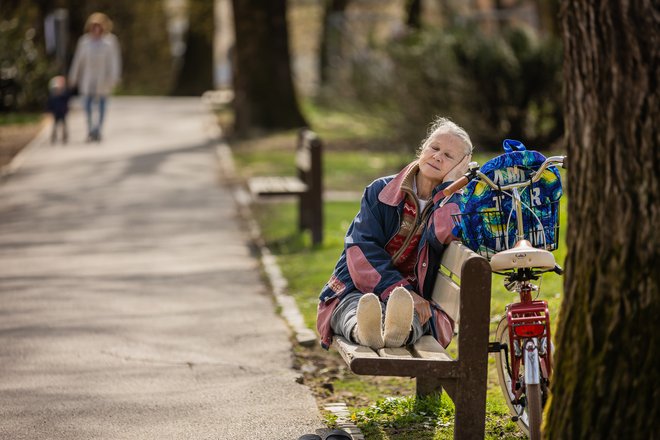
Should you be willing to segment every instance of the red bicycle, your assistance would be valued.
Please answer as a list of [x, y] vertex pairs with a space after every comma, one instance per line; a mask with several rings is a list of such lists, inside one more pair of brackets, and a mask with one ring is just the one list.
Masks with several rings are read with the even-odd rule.
[[477, 180], [477, 185], [485, 185], [490, 188], [497, 199], [496, 206], [476, 212], [456, 214], [453, 220], [465, 234], [464, 242], [477, 225], [481, 232], [470, 236], [477, 242], [466, 244], [489, 258], [493, 273], [503, 275], [505, 287], [519, 296], [519, 301], [506, 305], [506, 313], [497, 327], [495, 341], [490, 344], [489, 350], [495, 354], [498, 379], [513, 419], [531, 439], [539, 439], [543, 407], [548, 398], [552, 367], [551, 321], [547, 301], [535, 299], [541, 291], [534, 283], [545, 272], [563, 273], [551, 252], [556, 249], [559, 229], [559, 201], [541, 202], [535, 205], [533, 187], [538, 181], [548, 177], [549, 167], [557, 165], [564, 167], [564, 156], [555, 156], [546, 159], [538, 168], [527, 175], [516, 169], [514, 173], [524, 176], [521, 181], [505, 184], [500, 181], [496, 182], [480, 170], [478, 164], [471, 163], [467, 174], [445, 190], [446, 201], [456, 191], [472, 180]]

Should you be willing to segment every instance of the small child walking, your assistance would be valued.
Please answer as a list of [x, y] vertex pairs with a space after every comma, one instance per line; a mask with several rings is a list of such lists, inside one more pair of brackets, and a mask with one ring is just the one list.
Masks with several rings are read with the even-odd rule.
[[58, 127], [61, 127], [62, 139], [62, 143], [66, 144], [68, 140], [68, 135], [66, 122], [66, 118], [69, 108], [69, 101], [70, 95], [66, 85], [66, 80], [64, 76], [55, 76], [50, 80], [49, 85], [48, 110], [53, 116], [54, 122], [51, 137], [51, 143], [56, 143], [57, 137]]

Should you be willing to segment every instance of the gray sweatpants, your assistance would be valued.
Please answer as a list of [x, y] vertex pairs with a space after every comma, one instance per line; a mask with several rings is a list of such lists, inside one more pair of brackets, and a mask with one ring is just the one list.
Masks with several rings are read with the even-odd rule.
[[[356, 315], [357, 311], [358, 303], [363, 294], [358, 291], [354, 291], [347, 294], [343, 297], [333, 312], [331, 319], [331, 326], [335, 335], [340, 335], [353, 342], [357, 343], [352, 336], [352, 332], [357, 323], [357, 319]], [[431, 334], [430, 320], [422, 325], [416, 312], [415, 311], [413, 319], [411, 333], [405, 345], [414, 343], [425, 334]], [[383, 321], [386, 308], [386, 303], [381, 302], [381, 306], [383, 313]]]

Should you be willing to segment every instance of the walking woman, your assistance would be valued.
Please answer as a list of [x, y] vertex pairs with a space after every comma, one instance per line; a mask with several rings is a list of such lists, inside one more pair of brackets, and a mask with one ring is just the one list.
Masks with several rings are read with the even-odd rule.
[[[69, 83], [71, 87], [77, 87], [82, 98], [87, 117], [88, 136], [87, 141], [100, 141], [108, 96], [119, 81], [121, 73], [121, 56], [119, 42], [115, 35], [111, 33], [112, 23], [108, 16], [98, 11], [89, 16], [85, 25], [85, 33], [78, 42], [69, 74]], [[94, 117], [94, 107], [96, 107], [96, 117]]]

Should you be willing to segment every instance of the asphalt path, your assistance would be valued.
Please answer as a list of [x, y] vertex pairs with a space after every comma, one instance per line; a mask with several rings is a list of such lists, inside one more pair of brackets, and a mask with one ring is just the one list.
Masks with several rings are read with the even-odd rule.
[[230, 191], [219, 183], [212, 118], [198, 98], [111, 98], [101, 143], [85, 143], [84, 118], [77, 105], [69, 116], [70, 138], [68, 145], [50, 145], [47, 134], [39, 137], [20, 157], [21, 166], [0, 184], [0, 439], [294, 439], [323, 427], [311, 391], [296, 382], [289, 329], [276, 313], [273, 299], [260, 276], [258, 263], [238, 217]]

